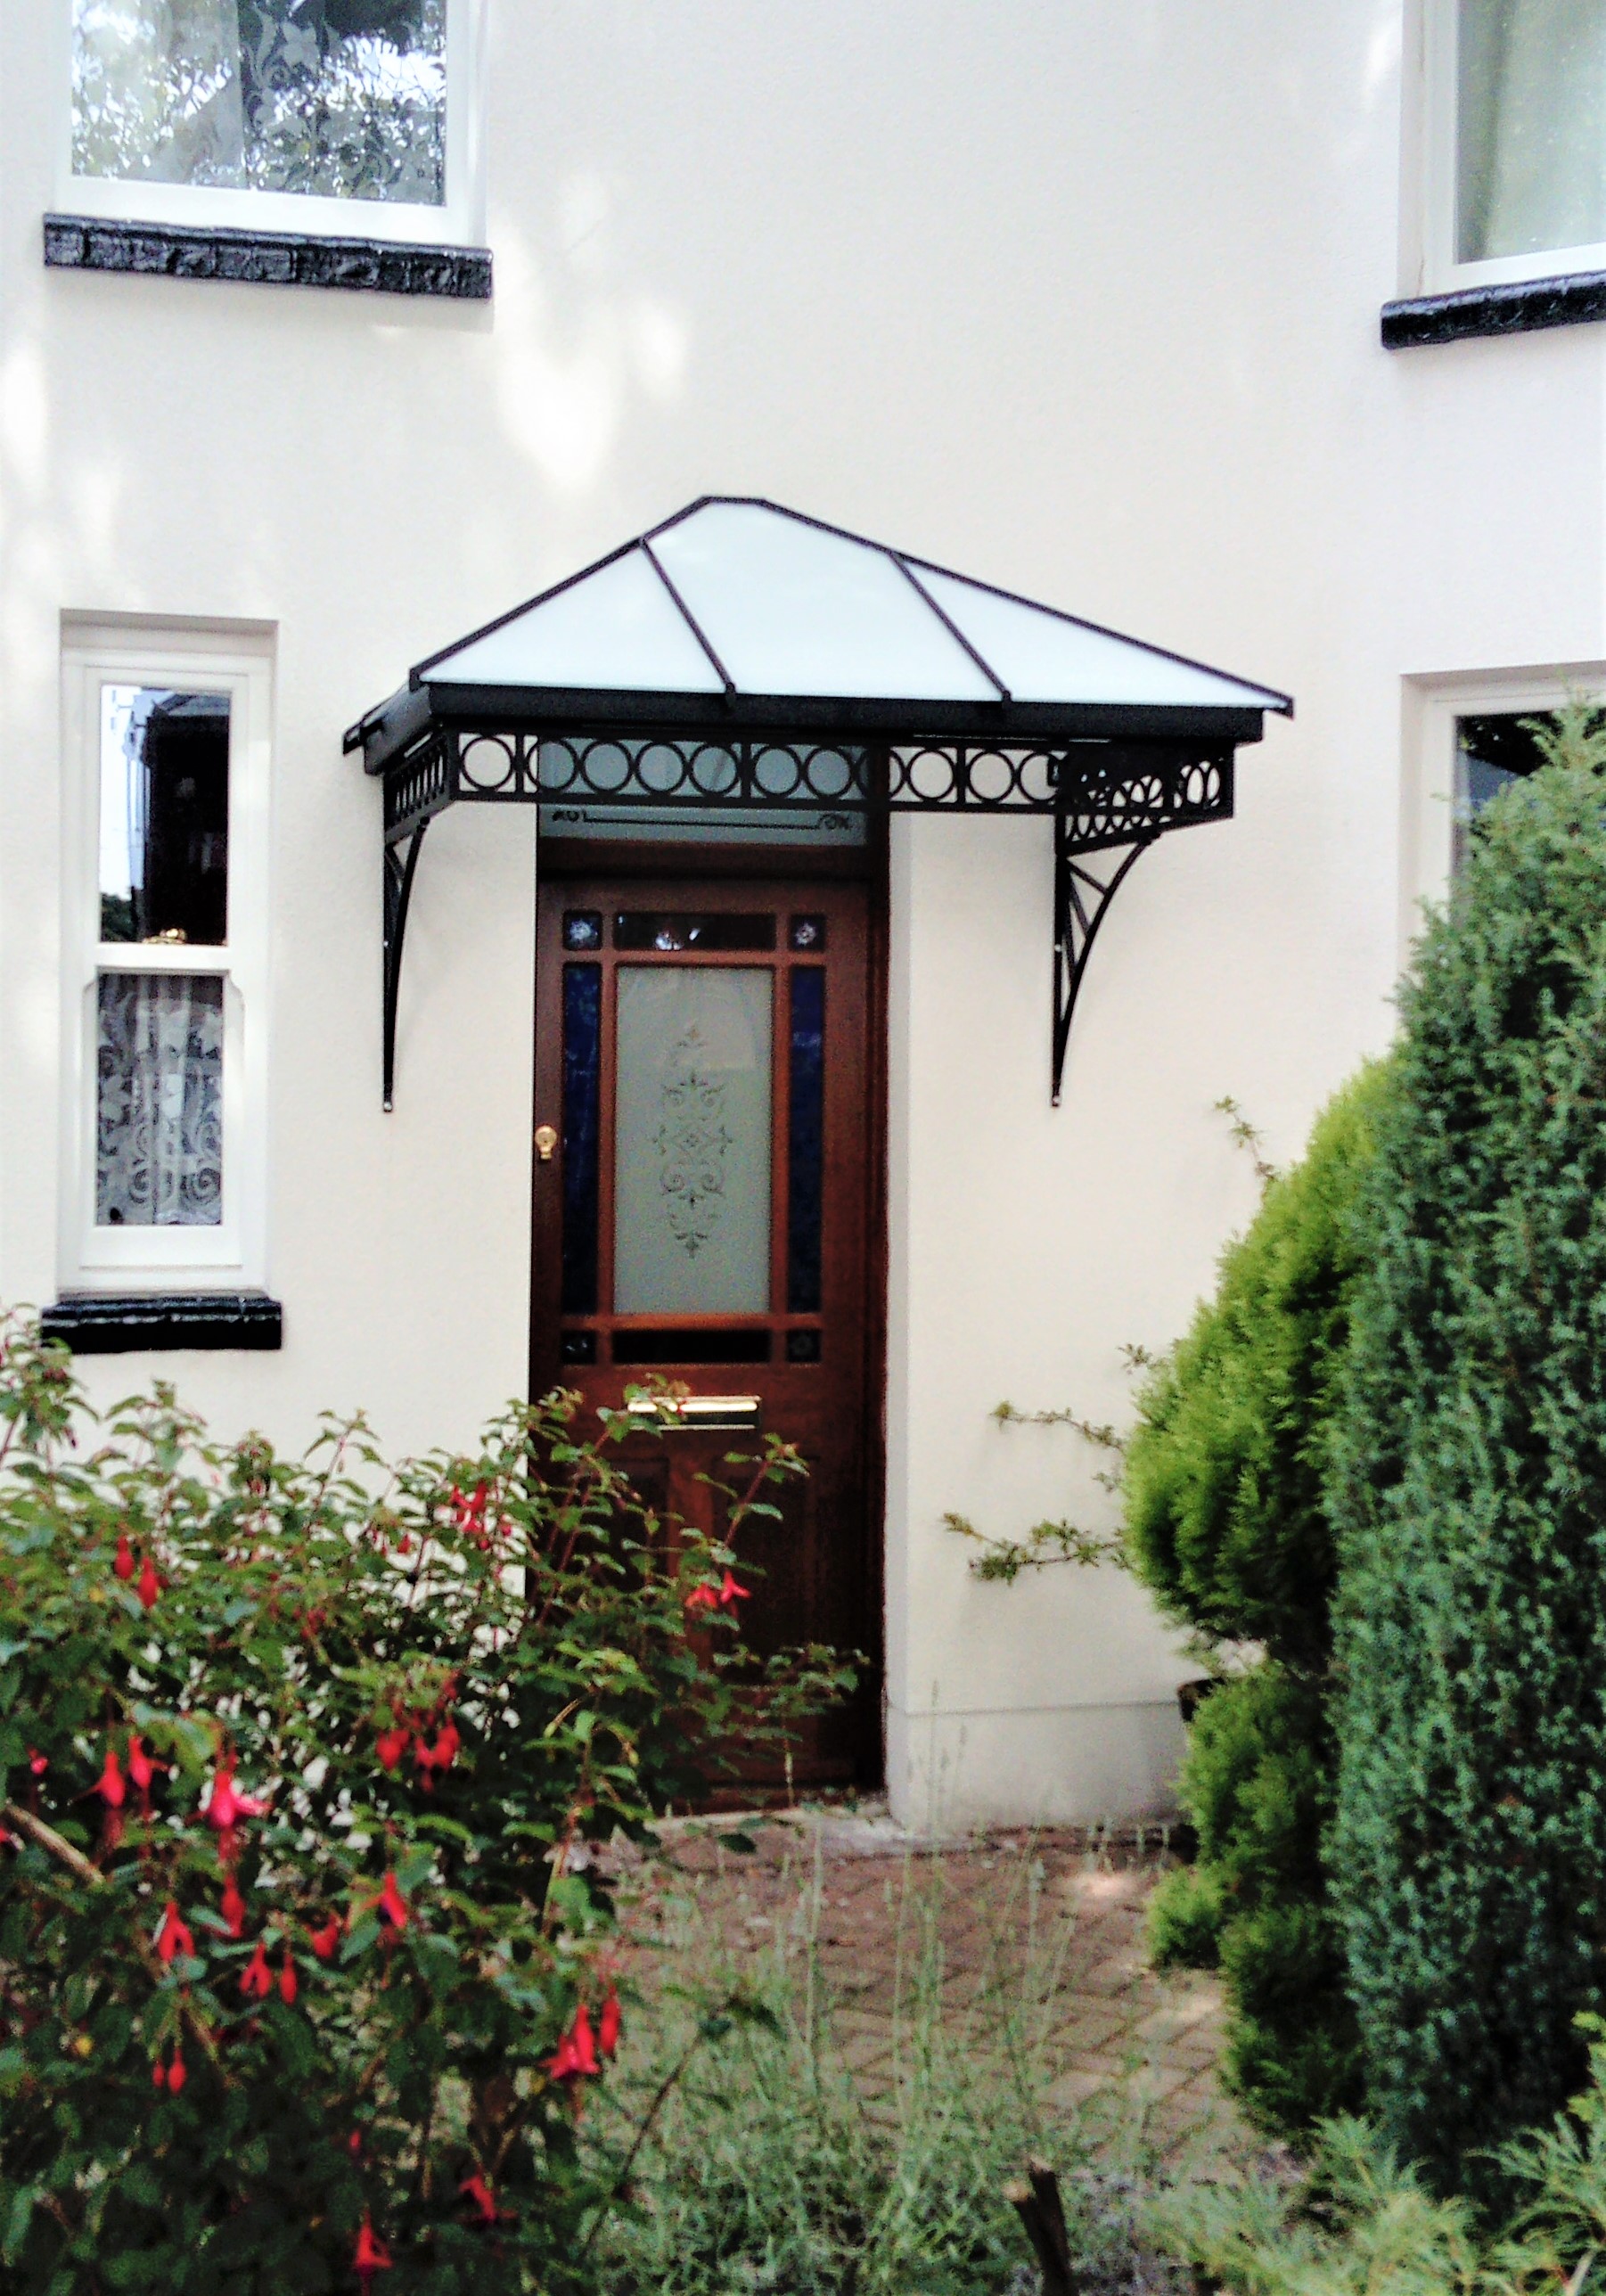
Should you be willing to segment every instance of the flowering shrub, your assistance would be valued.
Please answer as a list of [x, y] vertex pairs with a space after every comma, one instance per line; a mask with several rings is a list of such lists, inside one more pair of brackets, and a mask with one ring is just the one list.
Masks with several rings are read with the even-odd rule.
[[[511, 1411], [489, 1429], [481, 1457], [384, 1466], [359, 1423], [329, 1426], [306, 1458], [282, 1458], [260, 1438], [219, 1445], [161, 1387], [93, 1429], [63, 1358], [16, 1316], [0, 1319], [0, 2252], [8, 2290], [495, 2292], [583, 2285], [588, 2240], [610, 2194], [576, 2151], [576, 2122], [618, 2043], [624, 2012], [610, 1972], [609, 1893], [584, 1845], [644, 1831], [655, 1809], [696, 1792], [739, 1699], [744, 1739], [841, 1685], [816, 1652], [754, 1678], [728, 1634], [740, 1595], [730, 1552], [646, 1511], [602, 1445], [578, 1440], [568, 1398]], [[796, 1461], [773, 1443], [733, 1520]]]

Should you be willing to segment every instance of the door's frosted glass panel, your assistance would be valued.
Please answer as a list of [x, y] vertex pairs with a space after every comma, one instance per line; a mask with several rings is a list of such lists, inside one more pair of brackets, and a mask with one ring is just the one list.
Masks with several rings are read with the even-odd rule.
[[789, 1120], [789, 1168], [788, 1309], [795, 1313], [816, 1313], [822, 1305], [822, 1241], [823, 1174], [823, 1109], [825, 974], [822, 968], [799, 965], [791, 973], [791, 1079]]
[[96, 1151], [96, 1226], [217, 1226], [222, 1220], [224, 1008], [222, 980], [216, 975], [105, 973], [98, 980]]
[[769, 1309], [773, 977], [767, 968], [626, 966], [618, 968], [614, 1307], [619, 1313], [755, 1315]]

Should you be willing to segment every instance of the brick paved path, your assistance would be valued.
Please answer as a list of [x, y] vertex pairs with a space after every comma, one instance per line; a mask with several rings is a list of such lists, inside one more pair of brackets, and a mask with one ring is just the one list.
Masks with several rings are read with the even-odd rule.
[[1147, 1967], [1143, 1948], [1143, 1906], [1167, 1858], [1158, 1839], [1124, 1842], [1070, 1831], [998, 1833], [939, 1848], [911, 1843], [874, 1807], [748, 1824], [757, 1849], [740, 1856], [724, 1845], [718, 1828], [668, 1828], [662, 1859], [638, 1866], [626, 1882], [627, 1931], [657, 1936], [688, 1918], [734, 1958], [802, 1948], [815, 1934], [842, 2054], [873, 2094], [892, 2078], [900, 1989], [906, 2003], [911, 1956], [938, 1948], [945, 2013], [986, 2019], [1025, 2004], [1050, 2060], [1052, 2102], [1069, 2110], [1092, 2106], [1129, 2127], [1136, 2113], [1164, 2155], [1200, 2166], [1245, 2158], [1255, 2144], [1214, 2078], [1221, 2031], [1220, 1989], [1212, 1979], [1192, 1972], [1159, 1975]]

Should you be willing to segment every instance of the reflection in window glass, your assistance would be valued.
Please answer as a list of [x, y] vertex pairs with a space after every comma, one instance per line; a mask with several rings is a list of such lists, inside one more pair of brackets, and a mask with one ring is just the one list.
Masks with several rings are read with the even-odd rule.
[[1458, 718], [1454, 807], [1453, 868], [1457, 874], [1464, 865], [1470, 827], [1477, 816], [1505, 787], [1534, 772], [1544, 761], [1535, 728], [1553, 722], [1550, 714], [1525, 711]]
[[101, 689], [100, 768], [100, 937], [102, 942], [170, 942], [220, 947], [227, 939], [229, 696], [105, 684]]
[[1460, 0], [1458, 20], [1456, 260], [1469, 262], [1606, 242], [1606, 10], [1598, 0]]
[[95, 1220], [98, 1226], [218, 1226], [222, 1219], [223, 984], [219, 976], [106, 972], [98, 980]]
[[446, 0], [73, 0], [73, 173], [82, 176], [439, 206], [445, 199]]

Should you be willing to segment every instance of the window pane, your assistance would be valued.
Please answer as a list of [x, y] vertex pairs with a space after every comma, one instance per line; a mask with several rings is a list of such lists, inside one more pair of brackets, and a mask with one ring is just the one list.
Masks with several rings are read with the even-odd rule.
[[98, 988], [96, 1226], [217, 1226], [222, 1219], [223, 983], [217, 976], [101, 974]]
[[165, 941], [217, 947], [226, 940], [227, 902], [229, 696], [108, 685], [101, 688], [100, 792], [100, 931], [102, 941]]
[[83, 176], [438, 205], [445, 197], [446, 0], [73, 0], [73, 172]]
[[614, 1308], [619, 1313], [758, 1314], [768, 1309], [771, 1192], [772, 974], [766, 970], [719, 967], [621, 966], [618, 970]]
[[1465, 861], [1469, 830], [1475, 818], [1503, 789], [1536, 770], [1545, 761], [1533, 728], [1546, 722], [1548, 713], [1521, 712], [1470, 716], [1458, 718], [1454, 808], [1453, 868], [1458, 873]]
[[561, 1308], [565, 1314], [591, 1314], [596, 1310], [598, 1286], [599, 1136], [602, 972], [596, 964], [565, 966], [563, 976], [563, 1037]]
[[823, 1160], [823, 1047], [825, 973], [815, 966], [798, 966], [791, 973], [791, 1083], [789, 1120], [788, 1309], [795, 1313], [816, 1313], [822, 1305], [822, 1224]]
[[1458, 21], [1457, 159], [1457, 257], [1471, 261], [1606, 242], [1606, 10], [1600, 0], [1461, 0]]

